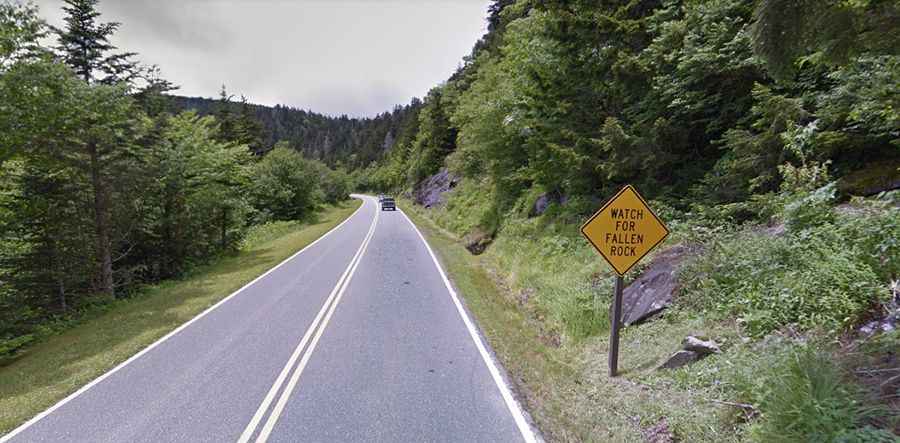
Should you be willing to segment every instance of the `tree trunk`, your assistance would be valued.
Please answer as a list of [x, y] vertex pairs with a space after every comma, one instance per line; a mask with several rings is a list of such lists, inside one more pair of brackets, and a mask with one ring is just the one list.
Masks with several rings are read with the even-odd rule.
[[68, 309], [66, 297], [64, 280], [61, 275], [57, 275], [58, 299], [62, 311], [67, 313]]
[[62, 259], [57, 260], [57, 255], [58, 243], [53, 241], [52, 246], [48, 254], [48, 268], [56, 279], [58, 301], [61, 312], [67, 312], [67, 304], [63, 274], [63, 270], [61, 264]]
[[221, 225], [221, 229], [220, 246], [221, 250], [225, 250], [227, 246], [227, 226], [229, 211], [227, 207], [222, 207]]
[[88, 148], [90, 159], [90, 168], [94, 198], [94, 215], [97, 252], [97, 260], [99, 267], [99, 292], [109, 298], [115, 298], [111, 252], [109, 217], [109, 208], [107, 191], [101, 175], [101, 168], [98, 150], [94, 143], [89, 143]]

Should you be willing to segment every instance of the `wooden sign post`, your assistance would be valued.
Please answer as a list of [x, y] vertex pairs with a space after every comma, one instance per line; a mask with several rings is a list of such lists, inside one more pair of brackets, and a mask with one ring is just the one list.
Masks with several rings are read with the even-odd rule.
[[616, 274], [615, 289], [612, 311], [609, 360], [610, 376], [616, 376], [617, 370], [619, 339], [619, 330], [621, 325], [622, 295], [624, 288], [624, 275], [669, 235], [669, 230], [632, 186], [628, 184], [614, 196], [581, 227], [581, 232], [613, 269]]

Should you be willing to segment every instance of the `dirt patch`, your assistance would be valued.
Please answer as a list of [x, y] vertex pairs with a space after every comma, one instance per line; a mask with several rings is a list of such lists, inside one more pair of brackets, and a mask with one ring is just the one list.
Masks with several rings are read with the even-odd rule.
[[672, 443], [676, 441], [674, 435], [669, 428], [667, 419], [663, 417], [654, 425], [650, 427], [642, 429], [642, 436], [645, 443]]

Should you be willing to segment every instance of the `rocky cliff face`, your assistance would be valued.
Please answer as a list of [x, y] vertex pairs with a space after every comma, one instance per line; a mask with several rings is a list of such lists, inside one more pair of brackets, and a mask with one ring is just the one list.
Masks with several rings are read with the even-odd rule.
[[413, 198], [415, 203], [427, 208], [439, 206], [445, 203], [446, 199], [443, 194], [454, 188], [458, 184], [460, 179], [443, 167], [438, 173], [427, 178], [418, 184], [413, 191]]

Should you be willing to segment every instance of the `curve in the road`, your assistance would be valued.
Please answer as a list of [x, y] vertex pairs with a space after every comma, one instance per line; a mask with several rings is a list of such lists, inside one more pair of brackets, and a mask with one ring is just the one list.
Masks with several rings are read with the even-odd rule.
[[224, 441], [255, 442], [328, 441], [534, 441], [538, 440], [486, 344], [422, 233], [402, 211], [382, 213], [373, 197], [354, 196], [364, 201], [360, 208], [338, 226], [286, 260], [2, 438], [0, 442], [87, 441], [93, 442]]

